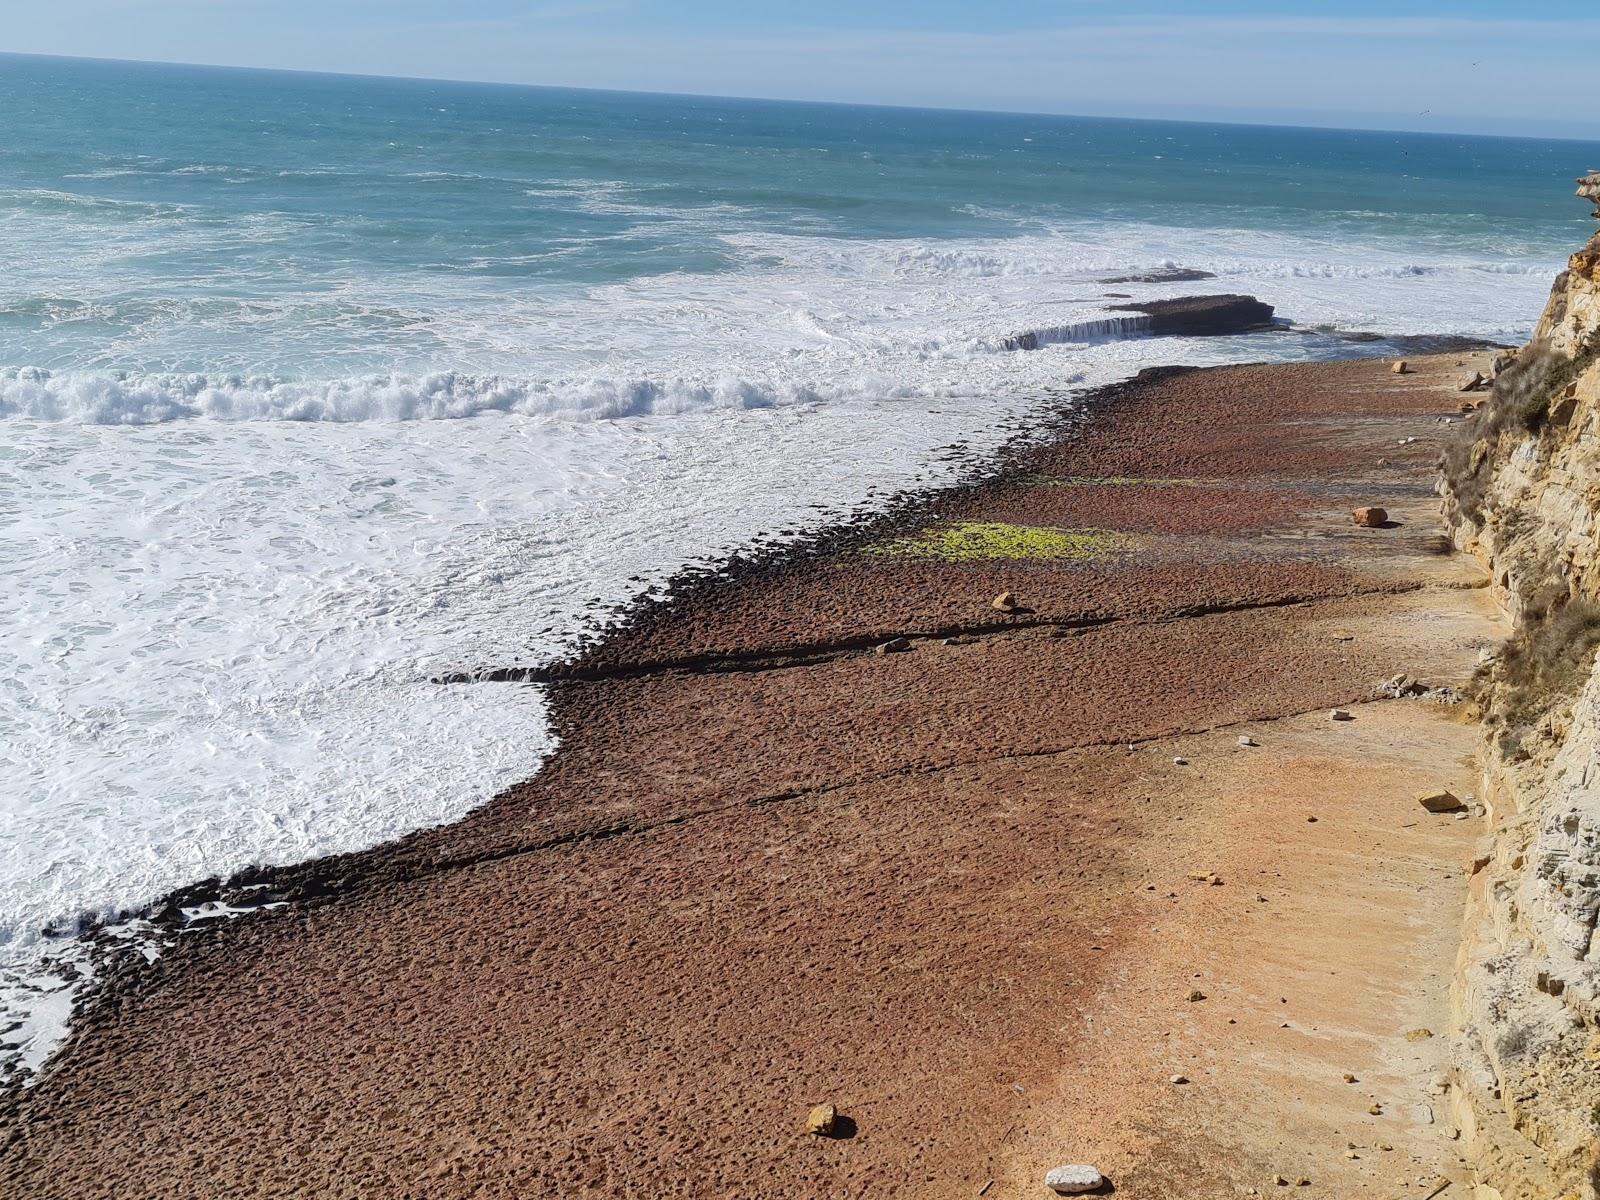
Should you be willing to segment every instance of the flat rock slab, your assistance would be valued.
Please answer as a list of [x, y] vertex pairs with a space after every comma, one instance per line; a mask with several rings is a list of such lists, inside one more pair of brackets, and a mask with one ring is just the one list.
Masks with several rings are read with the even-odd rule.
[[1059, 1195], [1070, 1195], [1091, 1193], [1099, 1190], [1105, 1186], [1106, 1180], [1098, 1169], [1090, 1165], [1075, 1164], [1055, 1167], [1046, 1174], [1044, 1182], [1047, 1188]]
[[1272, 327], [1274, 307], [1249, 295], [1224, 294], [1207, 296], [1184, 297], [1112, 306], [1113, 310], [1142, 313], [1150, 318], [1149, 332], [1158, 336], [1216, 336], [1255, 331]]
[[[1316, 1184], [1351, 1200], [1369, 1193], [1337, 1149], [1369, 1099], [1339, 1074], [1379, 1078], [1385, 1061], [1443, 1055], [1445, 1038], [1407, 1045], [1398, 1031], [1449, 1018], [1412, 1002], [1445, 991], [1415, 974], [1453, 954], [1452, 887], [1434, 863], [1459, 861], [1472, 838], [1464, 823], [1395, 820], [1396, 795], [1448, 783], [1468, 733], [1429, 705], [1391, 705], [1333, 734], [1325, 714], [1396, 670], [1455, 679], [1426, 657], [1439, 637], [1484, 643], [1439, 618], [1442, 604], [1489, 603], [1481, 591], [1391, 594], [1346, 553], [1392, 538], [1309, 541], [1290, 524], [1319, 487], [1318, 519], [1429, 479], [1441, 428], [1423, 423], [1454, 368], [1425, 361], [1402, 383], [1373, 362], [1158, 373], [1101, 398], [989, 482], [945, 492], [927, 508], [1019, 524], [1125, 529], [1141, 550], [1094, 564], [873, 560], [860, 546], [906, 530], [864, 525], [829, 548], [695, 587], [589, 650], [548, 693], [560, 747], [537, 776], [459, 821], [371, 851], [275, 874], [315, 899], [178, 938], [156, 967], [120, 973], [116, 1002], [88, 1012], [48, 1073], [4, 1109], [0, 1195], [133, 1200], [521, 1196], [908, 1196], [936, 1200], [1033, 1195], [1065, 1147], [1111, 1173], [1124, 1196], [1224, 1194], [1293, 1164], [1272, 1139], [1332, 1148]], [[845, 1096], [862, 1136], [808, 1137], [804, 1105]], [[1230, 753], [1241, 721], [1272, 720], [1272, 738], [1249, 754]], [[1174, 518], [1160, 515], [1219, 478], [1240, 488]], [[1240, 887], [1181, 887], [1181, 864], [1201, 864]], [[1396, 1162], [1434, 1162], [1398, 1129]], [[1243, 495], [1271, 535], [1239, 534]], [[873, 656], [874, 646], [914, 633], [917, 652]], [[988, 608], [1005, 589], [1021, 598], [1028, 614]], [[781, 659], [793, 647], [828, 649], [827, 659]], [[1289, 714], [1313, 708], [1296, 749]], [[1197, 1082], [1175, 1092], [1165, 1081], [1182, 1066]], [[1054, 639], [1043, 625], [1064, 619], [1080, 634]], [[1382, 1028], [1326, 1033], [1381, 1014]], [[1362, 474], [1392, 455], [1382, 487]], [[1380, 1036], [1407, 1052], [1374, 1058]]]

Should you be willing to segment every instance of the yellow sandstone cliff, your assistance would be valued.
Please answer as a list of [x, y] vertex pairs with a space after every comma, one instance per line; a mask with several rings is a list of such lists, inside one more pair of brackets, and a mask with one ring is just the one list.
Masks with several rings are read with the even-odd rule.
[[[1600, 674], [1595, 671], [1595, 647], [1600, 644], [1600, 239], [1597, 234], [1558, 278], [1532, 344], [1500, 359], [1491, 397], [1466, 419], [1444, 459], [1441, 492], [1456, 544], [1485, 563], [1495, 594], [1516, 622], [1514, 637], [1479, 669], [1475, 696], [1484, 724], [1482, 799], [1490, 831], [1475, 861], [1471, 905], [1456, 979], [1454, 1081], [1457, 1116], [1478, 1169], [1480, 1197], [1510, 1199], [1600, 1196], [1600, 762]], [[1600, 174], [1580, 180], [1580, 194], [1600, 204]]]

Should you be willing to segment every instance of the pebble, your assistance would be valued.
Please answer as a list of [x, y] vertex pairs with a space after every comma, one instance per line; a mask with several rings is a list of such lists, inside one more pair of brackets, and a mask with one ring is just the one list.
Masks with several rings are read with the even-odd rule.
[[1189, 1002], [1198, 1002], [1203, 1001], [1207, 998], [1205, 993], [1197, 989], [1193, 989], [1188, 994], [1186, 998]]
[[1184, 1085], [1190, 1082], [1188, 1078], [1181, 1074], [1175, 1074], [1170, 1077], [1170, 1083], [1176, 1085]]
[[1238, 738], [1238, 745], [1242, 747], [1253, 747], [1259, 745], [1254, 739], [1248, 735], [1243, 735]]
[[1044, 1181], [1046, 1187], [1060, 1195], [1078, 1194], [1096, 1191], [1104, 1186], [1105, 1178], [1097, 1168], [1084, 1164], [1068, 1164], [1053, 1168], [1046, 1175]]
[[1347, 710], [1335, 708], [1330, 712], [1330, 720], [1338, 722], [1354, 720], [1353, 715]]
[[1174, 757], [1172, 761], [1175, 766], [1185, 766], [1189, 765], [1189, 760], [1181, 756], [1179, 757]]

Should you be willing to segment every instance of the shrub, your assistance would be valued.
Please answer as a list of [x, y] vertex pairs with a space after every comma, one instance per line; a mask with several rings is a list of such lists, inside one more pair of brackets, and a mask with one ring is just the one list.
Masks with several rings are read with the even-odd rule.
[[1592, 364], [1600, 359], [1600, 339], [1586, 344], [1576, 356], [1568, 358], [1535, 344], [1497, 375], [1490, 397], [1474, 417], [1460, 423], [1445, 449], [1441, 469], [1463, 515], [1477, 525], [1482, 525], [1484, 496], [1493, 455], [1479, 451], [1481, 446], [1493, 447], [1503, 432], [1524, 436], [1541, 434], [1547, 422], [1553, 401]]
[[1503, 648], [1496, 666], [1480, 670], [1474, 685], [1480, 695], [1492, 685], [1498, 694], [1497, 714], [1512, 726], [1532, 724], [1559, 703], [1577, 694], [1591, 674], [1596, 649], [1600, 649], [1600, 605], [1580, 598], [1543, 612], [1529, 609], [1517, 633]]

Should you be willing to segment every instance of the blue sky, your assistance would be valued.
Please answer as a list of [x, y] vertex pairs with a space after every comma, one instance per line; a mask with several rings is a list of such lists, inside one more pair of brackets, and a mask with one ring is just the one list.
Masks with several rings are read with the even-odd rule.
[[47, 4], [0, 0], [10, 11], [0, 25], [0, 50], [592, 87], [880, 103], [1600, 138], [1592, 87], [1600, 62], [1600, 9], [1567, 0], [1517, 5], [1476, 0], [1454, 3], [1177, 2], [1173, 0], [814, 0], [789, 4], [742, 0], [55, 0]]

